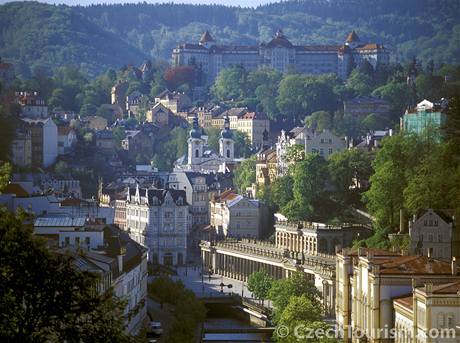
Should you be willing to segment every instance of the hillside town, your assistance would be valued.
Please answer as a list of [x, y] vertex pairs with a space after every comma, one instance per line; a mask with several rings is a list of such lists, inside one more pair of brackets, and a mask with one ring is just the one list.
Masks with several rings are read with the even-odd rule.
[[[73, 270], [96, 276], [92, 282], [97, 294], [122, 299], [120, 314], [124, 333], [146, 342], [291, 342], [306, 342], [305, 337], [297, 337], [298, 327], [332, 329], [331, 342], [457, 342], [460, 336], [460, 292], [459, 171], [460, 102], [458, 80], [437, 73], [415, 58], [404, 67], [390, 64], [391, 50], [378, 43], [361, 40], [356, 31], [344, 33], [345, 42], [337, 45], [294, 45], [279, 28], [270, 41], [256, 45], [220, 45], [210, 31], [205, 31], [196, 43], [182, 42], [171, 51], [171, 62], [161, 82], [156, 82], [159, 67], [150, 61], [113, 70], [79, 91], [80, 110], [65, 107], [67, 86], [47, 90], [37, 82], [22, 82], [15, 74], [13, 63], [1, 62], [2, 108], [14, 124], [3, 142], [8, 149], [0, 159], [0, 204], [4, 227], [16, 220], [42, 240], [46, 251], [71, 258]], [[219, 306], [238, 312], [251, 326], [240, 328], [211, 327], [206, 316]], [[178, 314], [179, 300], [187, 298], [183, 307], [206, 306], [187, 326]], [[432, 338], [433, 331], [454, 336]], [[90, 102], [100, 93], [105, 102]], [[74, 70], [61, 78], [79, 77]], [[425, 87], [420, 76], [432, 83]]]

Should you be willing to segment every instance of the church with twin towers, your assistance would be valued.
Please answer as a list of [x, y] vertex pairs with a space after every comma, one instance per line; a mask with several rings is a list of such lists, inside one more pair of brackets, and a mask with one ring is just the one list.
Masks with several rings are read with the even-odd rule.
[[345, 80], [353, 68], [360, 65], [366, 59], [374, 68], [379, 64], [387, 64], [389, 60], [389, 54], [386, 48], [381, 44], [364, 42], [360, 39], [355, 31], [349, 33], [344, 43], [336, 45], [293, 45], [280, 28], [269, 42], [256, 45], [222, 45], [217, 42], [208, 31], [203, 33], [198, 43], [186, 43], [178, 45], [172, 52], [172, 62], [174, 66], [188, 65], [193, 64], [200, 65], [207, 78], [208, 83], [212, 83], [221, 70], [239, 65], [250, 71], [265, 66], [270, 67], [284, 73], [294, 71], [299, 73], [316, 75], [320, 74], [333, 73]]

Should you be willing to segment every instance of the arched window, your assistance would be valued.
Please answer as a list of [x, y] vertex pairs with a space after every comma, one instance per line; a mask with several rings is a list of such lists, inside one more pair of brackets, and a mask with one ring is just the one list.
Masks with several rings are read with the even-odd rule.
[[231, 150], [227, 149], [227, 158], [230, 158], [230, 151]]
[[197, 148], [195, 151], [195, 157], [198, 158], [199, 156], [199, 151]]

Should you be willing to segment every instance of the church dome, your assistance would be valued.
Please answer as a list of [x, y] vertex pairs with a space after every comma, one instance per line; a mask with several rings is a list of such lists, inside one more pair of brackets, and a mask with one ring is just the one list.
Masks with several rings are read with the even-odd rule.
[[230, 121], [228, 115], [226, 115], [224, 119], [224, 127], [222, 131], [221, 132], [221, 138], [232, 139], [233, 137], [233, 133], [230, 129]]
[[193, 119], [193, 124], [192, 129], [190, 132], [190, 137], [193, 138], [201, 138], [201, 131], [198, 124], [198, 119], [196, 115]]

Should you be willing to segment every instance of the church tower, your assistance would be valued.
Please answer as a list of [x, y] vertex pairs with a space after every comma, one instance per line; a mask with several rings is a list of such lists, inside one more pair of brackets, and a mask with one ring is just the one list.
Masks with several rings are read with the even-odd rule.
[[199, 164], [202, 162], [203, 153], [203, 149], [204, 143], [201, 137], [201, 130], [198, 124], [198, 118], [196, 115], [193, 119], [193, 126], [189, 136], [188, 143], [188, 165], [191, 166]]
[[222, 158], [226, 161], [233, 161], [234, 159], [234, 145], [233, 134], [231, 130], [230, 129], [230, 121], [228, 115], [224, 117], [224, 126], [221, 132], [221, 137], [219, 140], [219, 153]]

